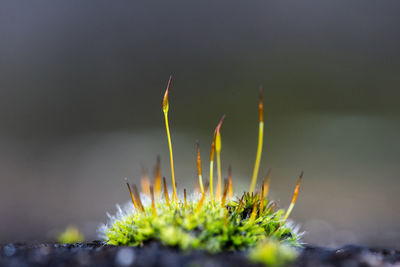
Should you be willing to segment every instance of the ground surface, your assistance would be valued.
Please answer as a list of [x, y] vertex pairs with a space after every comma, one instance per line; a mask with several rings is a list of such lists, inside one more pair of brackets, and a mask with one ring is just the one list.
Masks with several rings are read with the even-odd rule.
[[[233, 267], [238, 266], [242, 267], [249, 266], [260, 266], [249, 262], [244, 253], [240, 252], [228, 253], [223, 253], [215, 255], [200, 251], [182, 253], [173, 248], [167, 248], [155, 243], [147, 245], [141, 248], [119, 247], [105, 245], [97, 241], [87, 243], [80, 243], [68, 245], [52, 244], [21, 244], [17, 243], [2, 245], [0, 247], [0, 266], [14, 266], [18, 267], [33, 266], [191, 266], [228, 266]], [[371, 249], [359, 246], [346, 246], [335, 250], [308, 246], [302, 250], [299, 258], [290, 266], [400, 266], [400, 251], [389, 250], [385, 249]]]

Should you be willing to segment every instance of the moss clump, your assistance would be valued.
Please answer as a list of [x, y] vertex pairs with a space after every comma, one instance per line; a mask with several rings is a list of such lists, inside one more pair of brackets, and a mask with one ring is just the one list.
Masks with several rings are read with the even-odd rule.
[[[103, 232], [106, 243], [114, 245], [121, 245], [138, 246], [150, 241], [158, 241], [169, 246], [174, 246], [184, 249], [202, 249], [212, 252], [247, 249], [255, 246], [260, 242], [269, 239], [292, 246], [300, 246], [299, 236], [286, 221], [295, 204], [303, 174], [301, 174], [294, 192], [291, 204], [287, 210], [276, 208], [276, 204], [268, 200], [269, 176], [263, 181], [260, 192], [254, 192], [257, 180], [262, 151], [264, 122], [263, 110], [262, 90], [260, 88], [259, 111], [259, 134], [256, 161], [254, 167], [249, 193], [244, 193], [241, 197], [234, 199], [233, 195], [231, 171], [229, 171], [229, 179], [224, 181], [224, 186], [222, 186], [221, 156], [221, 128], [225, 115], [221, 119], [215, 130], [210, 153], [210, 166], [209, 179], [204, 187], [201, 168], [200, 149], [198, 143], [197, 150], [197, 167], [199, 182], [199, 190], [201, 194], [193, 195], [190, 199], [186, 197], [186, 189], [183, 198], [178, 198], [176, 189], [172, 147], [168, 117], [169, 104], [168, 98], [171, 81], [170, 77], [162, 103], [170, 155], [172, 186], [172, 195], [169, 196], [165, 176], [163, 180], [164, 193], [161, 192], [161, 179], [160, 160], [157, 161], [156, 175], [152, 186], [148, 178], [142, 180], [142, 194], [140, 194], [136, 186], [127, 183], [134, 208], [124, 214], [120, 212], [118, 218], [113, 218], [109, 226], [104, 227]], [[213, 184], [214, 160], [216, 154], [217, 180], [215, 188]]]
[[284, 210], [274, 208], [275, 204], [265, 201], [260, 215], [260, 198], [256, 195], [247, 194], [241, 200], [230, 201], [223, 207], [220, 201], [212, 203], [208, 199], [199, 209], [199, 201], [195, 199], [190, 201], [186, 206], [181, 202], [174, 204], [166, 205], [164, 201], [157, 203], [157, 215], [155, 216], [150, 205], [143, 211], [135, 211], [120, 218], [114, 222], [105, 230], [106, 242], [113, 245], [121, 245], [138, 246], [152, 240], [157, 240], [168, 246], [174, 246], [184, 249], [204, 249], [211, 252], [218, 252], [224, 250], [246, 249], [255, 245], [266, 238], [273, 238], [293, 246], [300, 246], [299, 237], [283, 219]]

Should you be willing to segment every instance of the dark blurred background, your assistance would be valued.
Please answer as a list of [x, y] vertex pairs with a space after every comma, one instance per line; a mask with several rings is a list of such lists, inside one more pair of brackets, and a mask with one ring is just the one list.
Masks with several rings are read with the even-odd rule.
[[284, 207], [288, 206], [299, 172], [305, 170], [304, 182], [292, 217], [306, 231], [305, 242], [330, 246], [352, 243], [400, 248], [399, 180], [400, 92], [400, 31], [399, 1], [303, 1], [148, 1], [141, 3], [134, 1], [1, 1], [0, 9], [0, 242], [51, 240], [68, 225], [76, 224], [89, 240], [97, 238], [98, 225], [106, 220], [106, 212], [115, 213], [115, 203], [125, 203], [130, 199], [123, 178], [138, 182], [143, 168], [152, 173], [156, 155], [161, 155], [163, 172], [169, 179], [168, 149], [163, 122], [161, 102], [169, 74], [174, 75], [170, 96], [170, 119], [179, 188], [192, 187], [196, 178], [195, 159], [195, 140], [201, 140], [203, 161], [207, 161], [213, 130], [222, 114], [228, 114], [222, 130], [223, 145], [222, 160], [225, 176], [229, 162], [233, 165], [236, 192], [247, 191], [255, 157], [258, 128], [258, 85], [264, 85], [266, 135], [260, 175], [272, 168], [271, 195]]

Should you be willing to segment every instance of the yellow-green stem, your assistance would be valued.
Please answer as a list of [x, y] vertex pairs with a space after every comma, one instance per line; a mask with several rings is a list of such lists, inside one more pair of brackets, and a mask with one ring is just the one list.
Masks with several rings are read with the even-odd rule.
[[216, 198], [219, 199], [220, 199], [222, 186], [222, 181], [221, 166], [220, 151], [217, 150], [216, 152], [217, 156], [217, 169], [218, 177], [216, 193]]
[[210, 197], [212, 204], [213, 202], [213, 166], [214, 162], [212, 161], [210, 161], [210, 178], [209, 183], [210, 193]]
[[286, 221], [293, 209], [295, 204], [293, 203], [291, 203], [289, 207], [290, 208], [288, 208], [283, 220]]
[[256, 159], [254, 168], [253, 173], [251, 184], [249, 192], [251, 193], [254, 191], [258, 175], [261, 158], [262, 153], [263, 139], [264, 122], [262, 121], [260, 121], [259, 126], [259, 132], [258, 145]]
[[199, 175], [199, 184], [202, 195], [204, 192], [204, 188], [202, 180], [202, 175]]
[[165, 122], [167, 134], [169, 149], [170, 155], [171, 173], [173, 188], [173, 197], [174, 201], [177, 201], [177, 197], [175, 181], [174, 167], [173, 156], [172, 146], [170, 134], [168, 119], [168, 113], [166, 112], [164, 112], [165, 118]]

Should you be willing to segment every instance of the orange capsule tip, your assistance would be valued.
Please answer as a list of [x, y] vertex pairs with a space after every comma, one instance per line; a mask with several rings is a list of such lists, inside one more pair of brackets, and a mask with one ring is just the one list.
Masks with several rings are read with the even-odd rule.
[[302, 171], [297, 182], [297, 184], [294, 191], [292, 201], [293, 205], [296, 202], [300, 187], [301, 182], [304, 174], [304, 172]]
[[136, 210], [137, 208], [138, 210], [138, 205], [136, 201], [135, 197], [133, 193], [129, 183], [126, 177], [125, 179], [126, 183], [131, 197], [132, 202]]
[[262, 122], [264, 121], [264, 115], [263, 98], [262, 90], [263, 90], [262, 86], [260, 86], [259, 91], [259, 121]]
[[170, 204], [169, 200], [169, 196], [167, 186], [165, 177], [163, 177], [164, 194], [164, 195], [167, 206], [171, 205]]
[[184, 202], [185, 210], [187, 207], [187, 198], [186, 189], [184, 189]]
[[136, 185], [134, 183], [133, 186], [132, 185], [134, 192], [135, 196], [136, 195], [135, 197], [139, 207], [142, 212], [144, 211], [144, 207], [141, 201], [140, 194], [138, 190]]
[[163, 103], [162, 105], [164, 112], [167, 112], [168, 110], [168, 98], [169, 90], [172, 79], [172, 75], [170, 75], [167, 86], [163, 99]]
[[220, 129], [225, 118], [226, 118], [226, 114], [224, 114], [221, 118], [215, 130], [215, 134], [219, 133], [220, 131]]

